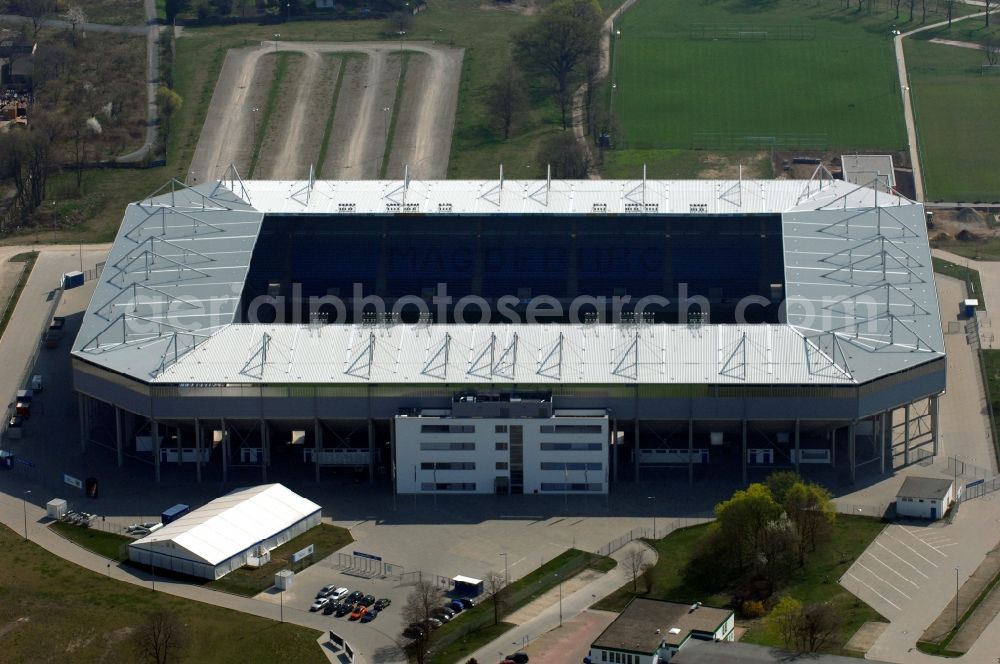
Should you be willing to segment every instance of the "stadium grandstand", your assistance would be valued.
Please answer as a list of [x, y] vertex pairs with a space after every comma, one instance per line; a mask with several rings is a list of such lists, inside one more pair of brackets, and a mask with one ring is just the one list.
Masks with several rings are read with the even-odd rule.
[[190, 188], [176, 182], [129, 206], [73, 347], [74, 386], [79, 398], [82, 440], [116, 449], [118, 463], [146, 460], [158, 482], [165, 472], [218, 481], [249, 474], [270, 481], [320, 480], [346, 471], [363, 480], [390, 479], [399, 493], [607, 493], [610, 484], [673, 473], [692, 482], [711, 468], [746, 482], [750, 473], [779, 467], [834, 472], [854, 482], [859, 467], [882, 473], [937, 452], [937, 400], [945, 385], [944, 343], [922, 205], [897, 195], [834, 179], [820, 167], [811, 180], [653, 181], [242, 181], [232, 168], [223, 180]]

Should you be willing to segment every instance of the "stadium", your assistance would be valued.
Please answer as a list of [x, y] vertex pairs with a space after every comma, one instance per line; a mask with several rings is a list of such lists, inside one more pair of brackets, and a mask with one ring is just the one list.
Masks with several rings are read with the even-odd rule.
[[945, 349], [922, 205], [890, 192], [835, 180], [820, 168], [811, 180], [653, 181], [409, 181], [242, 181], [232, 168], [224, 180], [191, 188], [174, 182], [128, 208], [72, 350], [82, 440], [114, 448], [119, 464], [148, 463], [154, 478], [322, 480], [345, 472], [360, 481], [390, 480], [398, 493], [606, 493], [613, 483], [663, 477], [689, 482], [718, 472], [746, 482], [750, 473], [777, 467], [831, 473], [853, 482], [860, 467], [882, 472], [937, 452], [937, 397], [945, 388]]

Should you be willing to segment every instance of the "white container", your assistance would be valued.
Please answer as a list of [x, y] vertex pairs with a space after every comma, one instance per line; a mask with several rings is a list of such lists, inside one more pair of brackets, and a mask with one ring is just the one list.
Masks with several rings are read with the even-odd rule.
[[295, 574], [293, 571], [285, 569], [280, 571], [275, 574], [275, 586], [282, 591], [291, 589], [294, 579]]
[[47, 516], [54, 519], [61, 519], [68, 511], [67, 501], [64, 499], [53, 499], [47, 502]]

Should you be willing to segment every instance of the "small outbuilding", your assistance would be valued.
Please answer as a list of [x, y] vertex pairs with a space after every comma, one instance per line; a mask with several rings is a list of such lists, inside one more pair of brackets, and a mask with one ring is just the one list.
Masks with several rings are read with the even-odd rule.
[[259, 557], [319, 524], [321, 516], [320, 506], [296, 494], [279, 483], [235, 490], [212, 501], [139, 540], [129, 544], [129, 560], [159, 570], [167, 570], [200, 578], [217, 579]]
[[591, 645], [589, 655], [592, 663], [631, 664], [652, 664], [669, 662], [677, 652], [693, 641], [734, 641], [734, 610], [706, 607], [698, 603], [690, 605], [636, 597]]
[[946, 513], [955, 499], [955, 488], [953, 479], [907, 476], [896, 496], [896, 512], [898, 516], [922, 518], [933, 520], [937, 520]]

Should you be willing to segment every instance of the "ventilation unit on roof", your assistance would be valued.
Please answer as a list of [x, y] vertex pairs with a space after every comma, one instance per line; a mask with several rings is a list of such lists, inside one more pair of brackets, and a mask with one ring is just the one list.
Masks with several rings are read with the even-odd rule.
[[388, 203], [386, 207], [387, 212], [399, 212], [402, 207], [400, 203]]
[[658, 212], [659, 208], [659, 203], [645, 203], [644, 207], [646, 212]]
[[592, 207], [592, 213], [607, 213], [607, 203], [594, 203]]
[[691, 203], [689, 209], [691, 213], [708, 213], [708, 204], [704, 203]]
[[452, 203], [438, 203], [438, 212], [443, 213], [449, 213], [453, 211], [453, 207]]
[[356, 208], [356, 203], [338, 203], [338, 212], [343, 213], [351, 213], [355, 212]]
[[416, 212], [420, 212], [420, 205], [417, 203], [407, 203], [402, 206], [402, 211], [411, 213]]
[[625, 203], [624, 207], [624, 211], [629, 213], [633, 213], [642, 212], [643, 208], [641, 204], [635, 203]]

